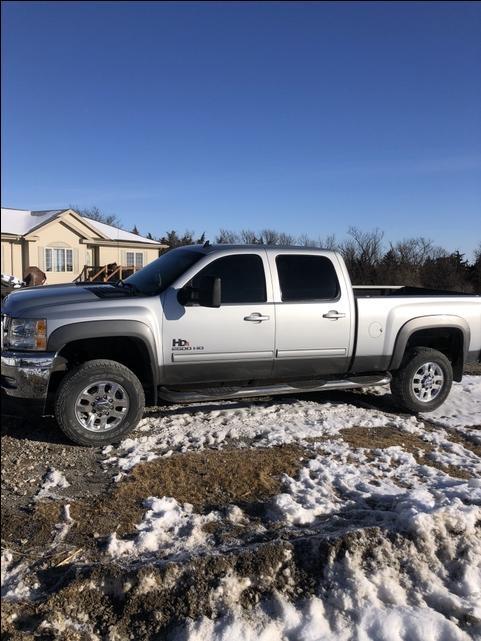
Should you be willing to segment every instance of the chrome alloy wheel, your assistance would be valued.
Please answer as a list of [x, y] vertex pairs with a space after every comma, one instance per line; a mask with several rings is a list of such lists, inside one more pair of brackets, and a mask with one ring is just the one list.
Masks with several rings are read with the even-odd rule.
[[78, 395], [75, 404], [75, 411], [76, 417], [79, 422], [85, 429], [95, 432], [103, 432], [111, 430], [117, 427], [127, 415], [130, 405], [129, 397], [126, 391], [120, 384], [110, 381], [99, 381], [85, 387]]
[[428, 403], [436, 398], [443, 388], [444, 382], [444, 374], [442, 369], [437, 363], [431, 362], [427, 362], [417, 369], [413, 377], [411, 385], [413, 393], [418, 400], [425, 403]]

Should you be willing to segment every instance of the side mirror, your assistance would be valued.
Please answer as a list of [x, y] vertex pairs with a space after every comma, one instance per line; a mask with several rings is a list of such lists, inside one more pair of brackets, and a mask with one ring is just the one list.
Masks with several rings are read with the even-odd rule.
[[183, 288], [178, 291], [177, 298], [178, 302], [183, 306], [191, 305], [194, 301], [194, 292], [193, 288], [188, 286], [184, 286]]
[[208, 276], [203, 278], [202, 278], [199, 289], [199, 305], [204, 307], [219, 308], [221, 305], [221, 278]]
[[221, 279], [218, 277], [209, 277], [205, 276], [200, 282], [199, 288], [194, 288], [190, 286], [186, 286], [179, 290], [177, 297], [179, 303], [183, 306], [197, 305], [206, 307], [217, 308], [221, 307]]

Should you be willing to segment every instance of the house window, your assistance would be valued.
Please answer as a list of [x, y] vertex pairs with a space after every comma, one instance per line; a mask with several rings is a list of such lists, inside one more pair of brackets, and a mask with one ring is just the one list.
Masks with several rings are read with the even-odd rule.
[[45, 272], [73, 272], [73, 249], [57, 248], [45, 248]]
[[134, 265], [137, 269], [141, 269], [144, 264], [144, 257], [143, 252], [132, 252], [128, 251], [130, 252], [126, 252], [126, 258], [127, 266], [132, 268]]

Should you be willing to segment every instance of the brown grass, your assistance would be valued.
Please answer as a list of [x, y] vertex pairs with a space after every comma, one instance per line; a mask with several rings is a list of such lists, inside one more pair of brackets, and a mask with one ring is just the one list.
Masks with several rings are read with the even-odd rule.
[[[141, 464], [135, 467], [128, 478], [116, 484], [111, 492], [95, 499], [73, 501], [70, 505], [70, 513], [75, 522], [68, 536], [76, 545], [91, 546], [96, 537], [104, 537], [115, 530], [122, 536], [133, 531], [145, 511], [143, 503], [148, 496], [172, 496], [182, 503], [191, 503], [196, 510], [211, 509], [228, 505], [264, 501], [280, 492], [283, 474], [295, 476], [309, 454], [304, 448], [296, 445], [282, 445], [270, 448], [221, 450], [183, 453]], [[38, 532], [47, 533], [61, 520], [61, 504], [56, 501], [43, 501], [36, 505], [34, 519]]]
[[[427, 465], [440, 470], [455, 478], [469, 479], [473, 476], [463, 468], [457, 466], [442, 464], [434, 459], [433, 454], [435, 447], [430, 443], [425, 441], [415, 434], [405, 432], [396, 428], [387, 426], [370, 428], [356, 427], [340, 430], [343, 439], [353, 447], [371, 450], [376, 449], [385, 449], [389, 447], [398, 446], [402, 447], [404, 451], [412, 454], [418, 464]], [[471, 447], [476, 447], [472, 442]]]
[[430, 443], [423, 440], [417, 435], [405, 432], [396, 428], [387, 426], [381, 426], [372, 428], [358, 427], [349, 428], [340, 430], [343, 440], [355, 448], [382, 449], [395, 446], [400, 446], [406, 451], [415, 454], [421, 449], [428, 452], [432, 451], [433, 447]]
[[[477, 456], [481, 458], [481, 445], [476, 443], [468, 436], [458, 431], [454, 430], [449, 430], [449, 440], [455, 443], [461, 444], [465, 449], [469, 450]], [[475, 425], [473, 429], [478, 429]]]

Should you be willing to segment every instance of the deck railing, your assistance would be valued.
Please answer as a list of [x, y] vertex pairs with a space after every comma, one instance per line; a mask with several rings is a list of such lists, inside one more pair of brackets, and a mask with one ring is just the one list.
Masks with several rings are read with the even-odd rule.
[[93, 266], [85, 265], [79, 275], [74, 280], [74, 282], [116, 282], [128, 277], [140, 269], [140, 267], [130, 265], [128, 266], [114, 264], [116, 263], [100, 266]]

